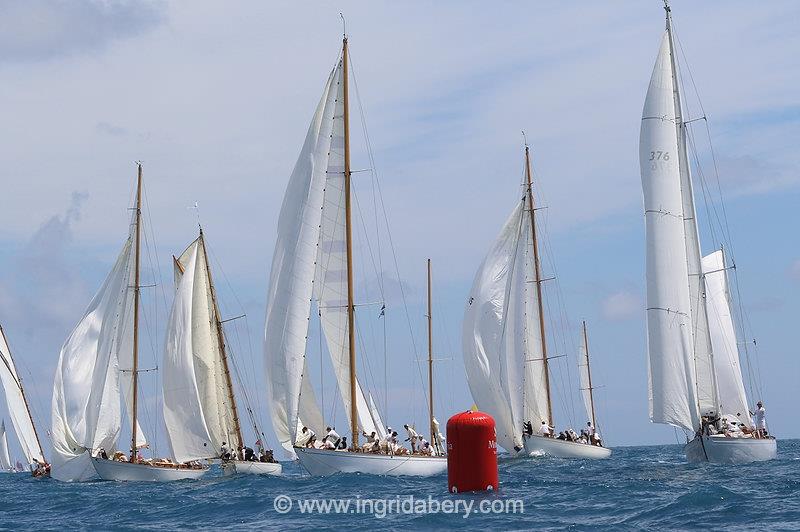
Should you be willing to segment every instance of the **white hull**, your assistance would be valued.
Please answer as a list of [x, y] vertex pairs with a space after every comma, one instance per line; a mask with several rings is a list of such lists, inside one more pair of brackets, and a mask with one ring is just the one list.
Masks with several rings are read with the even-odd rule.
[[612, 453], [611, 449], [587, 444], [573, 442], [540, 436], [533, 435], [524, 439], [524, 449], [525, 455], [532, 456], [537, 456], [546, 455], [559, 458], [582, 459], [605, 459], [610, 457]]
[[772, 438], [766, 439], [720, 437], [702, 436], [696, 437], [684, 447], [688, 463], [710, 462], [712, 463], [737, 464], [776, 459], [777, 451], [776, 440]]
[[326, 476], [338, 473], [357, 473], [390, 476], [431, 476], [447, 471], [447, 457], [429, 457], [406, 455], [389, 455], [303, 448], [294, 448], [301, 465], [313, 476]]
[[282, 475], [282, 466], [280, 463], [268, 462], [233, 461], [223, 461], [222, 464], [223, 475], [228, 476], [239, 474], [270, 475]]
[[104, 480], [122, 481], [164, 482], [188, 479], [197, 479], [206, 474], [209, 468], [194, 469], [171, 467], [162, 467], [141, 463], [133, 463], [97, 458], [92, 458], [93, 463], [99, 477]]

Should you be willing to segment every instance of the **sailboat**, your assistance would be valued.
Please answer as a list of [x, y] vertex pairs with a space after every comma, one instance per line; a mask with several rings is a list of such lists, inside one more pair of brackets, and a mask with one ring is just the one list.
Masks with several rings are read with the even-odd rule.
[[[541, 262], [538, 249], [536, 211], [532, 189], [532, 179], [529, 146], [525, 143], [525, 191], [512, 212], [476, 274], [465, 311], [462, 334], [462, 345], [469, 388], [477, 406], [495, 419], [498, 444], [514, 456], [532, 456], [547, 455], [566, 458], [606, 458], [611, 452], [601, 447], [538, 435], [539, 422], [554, 428], [542, 288]], [[533, 430], [524, 431], [526, 425]]]
[[[687, 133], [682, 104], [682, 90], [678, 74], [670, 6], [665, 2], [666, 26], [645, 100], [640, 135], [640, 161], [645, 213], [647, 252], [647, 316], [651, 421], [684, 429], [693, 436], [684, 449], [689, 462], [740, 463], [773, 459], [776, 455], [776, 440], [771, 437], [760, 437], [748, 414], [748, 404], [739, 363], [739, 353], [731, 315], [724, 253], [720, 250], [702, 258], [693, 192], [693, 183], [687, 150]], [[723, 419], [734, 421], [748, 429], [734, 437], [724, 435]]]
[[[48, 476], [50, 467], [45, 458], [44, 454], [22, 384], [3, 328], [0, 325], [0, 374], [0, 378], [5, 394], [6, 402], [12, 424], [28, 465], [35, 476]], [[5, 427], [3, 427], [3, 439], [5, 440]]]
[[[297, 458], [311, 475], [327, 475], [339, 472], [423, 476], [441, 473], [446, 467], [446, 458], [360, 452], [358, 443], [361, 432], [386, 438], [386, 428], [371, 397], [364, 393], [356, 375], [356, 357], [353, 252], [352, 248], [350, 143], [348, 77], [348, 41], [345, 35], [340, 57], [328, 80], [287, 187], [281, 210], [269, 284], [264, 347], [265, 364], [273, 426], [280, 442], [289, 455]], [[304, 426], [321, 435], [325, 426], [306, 368], [306, 349], [312, 300], [316, 303], [342, 402], [350, 424], [350, 450], [333, 451], [295, 446], [298, 434]]]
[[5, 426], [5, 422], [3, 419], [0, 423], [0, 472], [14, 472], [9, 453], [8, 443]]
[[[173, 257], [176, 293], [168, 324], [163, 370], [164, 417], [174, 460], [181, 463], [207, 459], [222, 459], [223, 474], [247, 473], [254, 474], [281, 474], [282, 466], [276, 462], [244, 461], [245, 445], [231, 376], [222, 321], [220, 315], [202, 227], [198, 236], [178, 258]], [[261, 433], [252, 418], [257, 437]], [[265, 455], [261, 446], [259, 456]]]
[[[81, 481], [90, 479], [160, 481], [201, 477], [207, 470], [161, 461], [147, 461], [139, 459], [139, 450], [149, 445], [139, 424], [138, 413], [138, 379], [140, 371], [138, 361], [139, 334], [140, 256], [142, 196], [142, 167], [139, 163], [135, 201], [129, 233], [115, 264], [79, 322], [62, 347], [56, 371], [52, 404], [52, 435], [54, 450], [52, 477], [64, 481]], [[122, 423], [120, 396], [124, 399], [131, 427], [129, 459], [120, 451], [113, 460], [105, 457], [114, 455]]]

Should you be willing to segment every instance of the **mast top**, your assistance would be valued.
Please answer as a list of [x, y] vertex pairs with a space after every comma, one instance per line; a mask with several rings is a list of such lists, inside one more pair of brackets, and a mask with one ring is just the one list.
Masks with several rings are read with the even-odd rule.
[[339, 13], [343, 26], [343, 42], [347, 42], [346, 22], [345, 17], [344, 17], [342, 12]]
[[521, 131], [523, 138], [524, 146], [526, 149], [526, 151], [529, 147], [529, 143], [528, 145], [526, 134], [524, 130]]
[[664, 2], [664, 8], [666, 13], [668, 14], [671, 12], [671, 8], [669, 4], [668, 0], [663, 0]]

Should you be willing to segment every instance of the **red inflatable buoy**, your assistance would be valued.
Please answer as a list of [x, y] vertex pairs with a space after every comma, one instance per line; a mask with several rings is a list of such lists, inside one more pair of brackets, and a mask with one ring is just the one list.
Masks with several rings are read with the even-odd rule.
[[498, 476], [497, 453], [495, 423], [492, 417], [479, 411], [468, 411], [454, 415], [448, 420], [447, 427], [448, 490], [452, 493], [489, 490], [497, 490], [499, 483]]

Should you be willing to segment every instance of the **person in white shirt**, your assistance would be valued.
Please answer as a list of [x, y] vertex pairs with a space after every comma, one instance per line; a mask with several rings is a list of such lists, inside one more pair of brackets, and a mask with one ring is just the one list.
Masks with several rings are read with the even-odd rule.
[[590, 437], [591, 443], [594, 445], [602, 447], [602, 442], [601, 437], [599, 431], [595, 428], [593, 428], [593, 433]]
[[762, 402], [758, 400], [757, 405], [757, 409], [754, 415], [755, 419], [755, 424], [760, 436], [763, 437], [767, 436], [766, 418], [766, 414], [765, 409]]
[[587, 424], [587, 429], [586, 427], [587, 434], [590, 438], [595, 432], [595, 428], [592, 424], [591, 421], [588, 421]]
[[419, 453], [423, 455], [428, 456], [432, 455], [432, 449], [429, 442], [422, 436], [418, 436], [419, 442]]
[[413, 427], [412, 427], [405, 423], [404, 427], [407, 431], [408, 437], [405, 441], [410, 441], [411, 448], [412, 454], [416, 452], [416, 442], [418, 435]]
[[554, 429], [548, 425], [546, 421], [542, 421], [542, 423], [539, 430], [539, 434], [542, 436], [548, 437], [552, 437], [552, 432]]
[[341, 438], [339, 434], [335, 430], [335, 429], [329, 426], [326, 429], [327, 432], [325, 437], [326, 441], [330, 441], [334, 446], [334, 448], [338, 447], [339, 442]]

